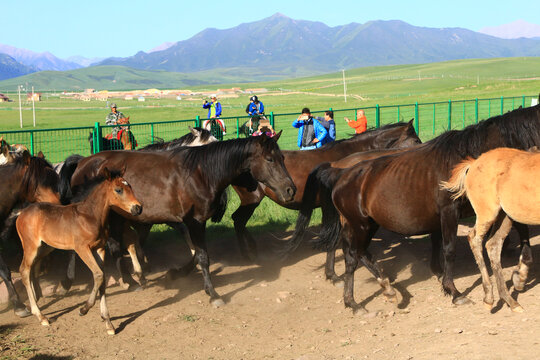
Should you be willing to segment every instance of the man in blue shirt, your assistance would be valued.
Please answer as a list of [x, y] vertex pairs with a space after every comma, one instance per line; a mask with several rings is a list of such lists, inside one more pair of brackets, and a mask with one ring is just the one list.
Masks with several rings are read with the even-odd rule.
[[333, 118], [333, 111], [329, 110], [330, 111], [326, 111], [324, 117], [317, 117], [316, 119], [324, 126], [327, 131], [327, 135], [322, 141], [323, 146], [324, 144], [332, 142], [336, 140], [336, 133], [335, 122]]
[[304, 108], [301, 115], [292, 123], [292, 126], [299, 129], [298, 135], [298, 139], [297, 143], [300, 150], [308, 150], [312, 149], [319, 148], [323, 145], [322, 140], [327, 136], [328, 132], [325, 128], [317, 119], [313, 118], [310, 112], [310, 108]]

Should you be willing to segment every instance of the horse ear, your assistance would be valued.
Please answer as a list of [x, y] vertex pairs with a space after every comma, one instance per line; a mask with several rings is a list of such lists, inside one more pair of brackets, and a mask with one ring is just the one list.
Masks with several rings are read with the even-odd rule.
[[277, 142], [279, 139], [281, 135], [283, 130], [280, 130], [279, 132], [275, 134], [272, 138]]
[[197, 137], [200, 136], [200, 132], [199, 130], [194, 128], [190, 126], [188, 127], [190, 131], [193, 135]]
[[37, 155], [37, 157], [44, 159], [45, 159], [44, 153], [41, 151], [39, 151]]
[[31, 156], [29, 152], [26, 150], [24, 150], [22, 154], [23, 162], [27, 165], [29, 165], [31, 160]]
[[120, 171], [120, 175], [122, 178], [125, 173], [127, 165], [125, 164], [124, 164]]
[[413, 126], [414, 118], [412, 118], [408, 123], [409, 126]]
[[105, 166], [101, 171], [100, 173], [108, 180], [112, 179], [111, 178], [111, 174], [108, 168], [108, 167]]

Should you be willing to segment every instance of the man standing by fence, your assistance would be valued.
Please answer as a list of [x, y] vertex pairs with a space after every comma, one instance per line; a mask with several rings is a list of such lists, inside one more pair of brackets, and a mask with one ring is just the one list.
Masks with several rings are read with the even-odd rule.
[[312, 117], [309, 108], [304, 108], [301, 115], [292, 123], [292, 126], [299, 129], [298, 136], [298, 141], [297, 143], [301, 151], [302, 150], [308, 150], [318, 148], [323, 145], [322, 140], [326, 137], [328, 133], [324, 126], [316, 119]]

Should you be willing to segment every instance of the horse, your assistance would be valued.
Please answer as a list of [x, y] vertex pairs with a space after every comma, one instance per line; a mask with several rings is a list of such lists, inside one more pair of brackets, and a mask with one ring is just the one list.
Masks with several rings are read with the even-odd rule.
[[[202, 270], [205, 290], [214, 306], [222, 306], [224, 302], [215, 290], [210, 278], [208, 257], [205, 241], [205, 232], [206, 222], [221, 208], [220, 199], [229, 184], [236, 184], [255, 189], [259, 182], [263, 183], [284, 203], [293, 200], [296, 188], [285, 167], [282, 154], [276, 142], [282, 132], [272, 138], [262, 136], [243, 139], [237, 139], [211, 143], [203, 146], [179, 148], [167, 151], [153, 152], [105, 151], [80, 160], [72, 175], [65, 173], [61, 176], [63, 184], [70, 184], [74, 187], [82, 183], [85, 178], [91, 178], [104, 166], [117, 167], [125, 164], [127, 168], [125, 177], [132, 185], [145, 209], [144, 213], [136, 219], [126, 212], [119, 212], [124, 218], [148, 224], [165, 223], [177, 229], [182, 222], [186, 225], [195, 250], [195, 257]], [[172, 278], [183, 271], [170, 269], [168, 276]], [[246, 178], [245, 173], [253, 180], [250, 184], [242, 183]]]
[[[95, 303], [97, 294], [100, 298], [101, 317], [105, 322], [108, 335], [115, 335], [115, 330], [110, 320], [105, 297], [105, 291], [106, 285], [104, 281], [103, 270], [106, 243], [108, 235], [107, 226], [107, 218], [112, 206], [128, 212], [133, 216], [138, 216], [142, 211], [142, 206], [136, 198], [130, 185], [122, 178], [125, 168], [118, 174], [111, 172], [105, 166], [93, 180], [84, 200], [68, 205], [45, 203], [32, 204], [22, 210], [16, 221], [16, 226], [24, 251], [23, 259], [20, 268], [21, 277], [27, 291], [32, 313], [37, 317], [42, 325], [49, 326], [49, 321], [41, 312], [37, 304], [41, 291], [38, 278], [39, 264], [40, 260], [54, 249], [74, 250], [93, 273], [94, 285], [88, 300], [80, 309], [80, 315], [85, 315]], [[100, 258], [99, 264], [94, 256], [94, 250]]]
[[[476, 158], [486, 151], [503, 146], [525, 150], [540, 143], [540, 105], [532, 107], [514, 110], [469, 126], [462, 130], [450, 130], [421, 145], [402, 152], [364, 161], [348, 169], [336, 169], [331, 175], [336, 179], [334, 185], [330, 184], [332, 205], [336, 212], [323, 225], [320, 239], [315, 240], [319, 248], [334, 249], [342, 234], [342, 245], [346, 263], [344, 299], [345, 305], [356, 311], [359, 307], [353, 296], [354, 274], [359, 259], [377, 279], [384, 289], [384, 293], [390, 300], [397, 301], [396, 292], [366, 249], [379, 226], [403, 235], [433, 234], [432, 244], [437, 247], [442, 236], [444, 263], [442, 282], [443, 291], [452, 297], [453, 304], [465, 304], [471, 302], [458, 291], [454, 284], [453, 277], [458, 220], [472, 211], [466, 200], [453, 201], [449, 192], [439, 188], [439, 183], [448, 179], [454, 166], [468, 157]], [[522, 254], [531, 252], [528, 242], [523, 246]], [[340, 221], [343, 228], [340, 233]]]
[[[510, 231], [512, 224], [512, 220], [531, 225], [540, 224], [539, 207], [540, 191], [530, 179], [540, 174], [540, 154], [536, 151], [523, 151], [510, 148], [497, 148], [483, 154], [475, 160], [470, 158], [460, 163], [454, 167], [451, 178], [446, 182], [441, 182], [441, 189], [453, 192], [452, 199], [458, 199], [464, 197], [468, 199], [476, 215], [476, 221], [474, 227], [467, 236], [470, 246], [480, 270], [485, 295], [483, 301], [486, 307], [491, 310], [493, 306], [493, 286], [485, 265], [482, 246], [484, 237], [493, 224], [492, 234], [485, 244], [493, 272], [495, 276], [500, 298], [504, 300], [514, 312], [523, 312], [523, 308], [510, 296], [504, 280], [501, 264], [501, 252], [503, 241]], [[513, 271], [512, 280], [516, 290], [522, 290], [527, 277], [528, 266], [520, 256], [520, 262], [517, 269]]]
[[[100, 146], [100, 150], [131, 150], [136, 149], [137, 143], [133, 134], [130, 130], [129, 127], [124, 125], [129, 125], [129, 117], [118, 119], [117, 124], [119, 125], [123, 125], [117, 134], [117, 138], [113, 138], [111, 133], [101, 139]], [[94, 135], [91, 131], [88, 138], [89, 144], [90, 142], [91, 153], [94, 153]]]
[[0, 165], [3, 165], [7, 163], [13, 162], [16, 156], [22, 154], [25, 150], [28, 151], [28, 149], [25, 145], [19, 144], [10, 145], [3, 137], [0, 137]]
[[[144, 285], [146, 282], [142, 269], [141, 262], [146, 267], [150, 267], [142, 249], [141, 245], [149, 234], [152, 224], [145, 224], [134, 221], [122, 221], [122, 218], [115, 213], [110, 215], [111, 223], [117, 224], [111, 228], [107, 244], [112, 256], [115, 261], [120, 277], [120, 284], [126, 287]], [[197, 127], [194, 128], [189, 125], [189, 132], [181, 137], [167, 142], [162, 141], [152, 144], [146, 146], [137, 150], [142, 152], [153, 151], [165, 151], [184, 146], [198, 146], [217, 141], [217, 139], [207, 130]], [[61, 281], [57, 294], [64, 294], [68, 292], [73, 282], [75, 274], [75, 253], [72, 253], [68, 266], [68, 270], [66, 278]], [[132, 261], [134, 273], [138, 280], [138, 284], [133, 283], [132, 279], [124, 265], [119, 243], [117, 239], [121, 239], [124, 247], [128, 252]], [[75, 155], [67, 159], [67, 169], [76, 166], [82, 157]], [[62, 203], [67, 204], [71, 202], [71, 198], [75, 196], [72, 192], [62, 194]], [[67, 184], [62, 187], [67, 191], [69, 187]], [[226, 204], [226, 193], [224, 193], [224, 203]], [[184, 230], [184, 234], [188, 236], [187, 230]], [[74, 168], [66, 171], [73, 172]], [[135, 228], [135, 232], [131, 229]]]
[[[256, 256], [255, 242], [246, 228], [246, 224], [261, 201], [267, 196], [278, 204], [289, 209], [299, 210], [301, 206], [304, 188], [308, 175], [313, 168], [322, 162], [335, 161], [353, 153], [375, 149], [398, 148], [403, 148], [422, 143], [415, 131], [412, 120], [407, 123], [398, 123], [387, 125], [377, 129], [372, 129], [364, 133], [355, 135], [348, 139], [334, 141], [320, 148], [306, 151], [283, 151], [285, 165], [290, 174], [297, 189], [294, 201], [285, 203], [269, 190], [260, 184], [255, 189], [248, 189], [244, 187], [232, 185], [240, 198], [241, 204], [232, 216], [235, 230], [241, 254], [247, 259], [254, 260]], [[251, 180], [246, 173], [244, 180], [251, 184]]]
[[[0, 224], [4, 224], [10, 214], [25, 203], [42, 202], [59, 203], [58, 182], [58, 175], [52, 170], [52, 166], [44, 159], [40, 157], [32, 157], [27, 151], [23, 151], [22, 155], [15, 158], [13, 162], [0, 167], [0, 179], [2, 179], [2, 185], [0, 188]], [[0, 255], [0, 274], [7, 288], [10, 302], [12, 305], [16, 314], [21, 317], [29, 316], [30, 314], [18, 296], [11, 279], [11, 272]]]

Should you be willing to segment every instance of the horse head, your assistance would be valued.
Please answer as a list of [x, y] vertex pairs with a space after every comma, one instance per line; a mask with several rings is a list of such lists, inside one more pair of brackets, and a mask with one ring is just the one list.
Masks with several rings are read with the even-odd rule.
[[264, 134], [260, 136], [251, 138], [255, 145], [255, 149], [249, 159], [249, 167], [251, 174], [258, 182], [262, 183], [275, 193], [283, 202], [288, 202], [292, 201], [296, 192], [296, 187], [291, 178], [284, 164], [284, 157], [279, 148], [277, 141], [281, 135], [282, 130], [273, 137], [269, 137]]

